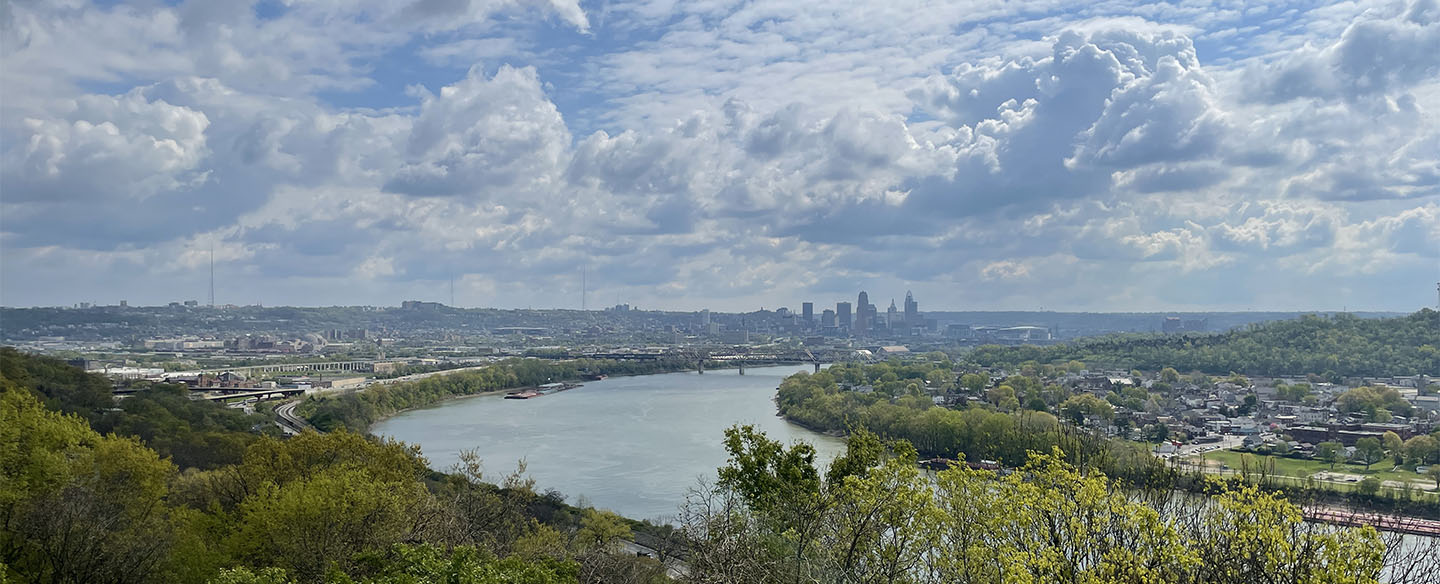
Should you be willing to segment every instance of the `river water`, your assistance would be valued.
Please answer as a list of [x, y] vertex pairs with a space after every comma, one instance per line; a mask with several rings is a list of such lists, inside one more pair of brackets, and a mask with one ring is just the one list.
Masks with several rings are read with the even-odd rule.
[[688, 491], [703, 479], [714, 481], [716, 469], [726, 463], [722, 431], [735, 424], [751, 424], [782, 442], [805, 441], [815, 446], [822, 467], [845, 448], [842, 440], [795, 426], [778, 417], [772, 399], [781, 380], [792, 373], [811, 370], [809, 366], [747, 368], [743, 377], [734, 369], [614, 378], [586, 383], [580, 388], [528, 400], [506, 400], [499, 395], [464, 398], [402, 413], [372, 426], [371, 432], [419, 445], [434, 469], [447, 470], [457, 461], [460, 450], [475, 449], [484, 461], [488, 480], [497, 481], [523, 458], [539, 490], [554, 489], [566, 494], [570, 503], [581, 501], [637, 519], [667, 519], [675, 515]]

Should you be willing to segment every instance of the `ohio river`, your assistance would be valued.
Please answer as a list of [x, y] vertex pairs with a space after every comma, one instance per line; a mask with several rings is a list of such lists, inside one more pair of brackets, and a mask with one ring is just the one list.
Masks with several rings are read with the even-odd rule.
[[807, 366], [747, 368], [743, 376], [732, 370], [621, 377], [584, 383], [584, 387], [528, 400], [506, 400], [498, 395], [464, 398], [405, 412], [374, 425], [370, 432], [419, 445], [433, 468], [446, 471], [457, 461], [460, 450], [475, 449], [483, 459], [488, 480], [497, 481], [523, 458], [539, 490], [557, 489], [573, 503], [580, 501], [638, 519], [673, 519], [688, 492], [703, 478], [711, 481], [728, 458], [722, 444], [724, 429], [736, 424], [751, 424], [783, 443], [801, 440], [815, 445], [822, 465], [844, 449], [843, 441], [790, 424], [777, 416], [772, 399], [781, 380], [794, 372], [812, 370]]

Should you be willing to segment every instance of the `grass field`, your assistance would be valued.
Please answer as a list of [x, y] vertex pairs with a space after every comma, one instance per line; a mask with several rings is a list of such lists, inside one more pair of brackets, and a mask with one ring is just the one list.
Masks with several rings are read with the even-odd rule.
[[1303, 479], [1320, 472], [1327, 471], [1376, 478], [1383, 481], [1408, 481], [1421, 482], [1433, 486], [1433, 480], [1416, 473], [1411, 469], [1394, 470], [1393, 459], [1387, 458], [1380, 463], [1372, 464], [1368, 470], [1363, 465], [1346, 463], [1336, 464], [1332, 470], [1330, 463], [1312, 460], [1302, 460], [1283, 457], [1228, 451], [1207, 452], [1201, 457], [1190, 457], [1189, 461], [1193, 462], [1202, 458], [1209, 464], [1219, 463], [1227, 466], [1229, 470], [1238, 472], [1246, 468], [1251, 472], [1260, 472], [1262, 468], [1266, 473]]

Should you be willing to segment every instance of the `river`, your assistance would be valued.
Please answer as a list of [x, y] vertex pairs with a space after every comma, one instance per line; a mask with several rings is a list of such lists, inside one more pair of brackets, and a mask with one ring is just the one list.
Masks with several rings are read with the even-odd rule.
[[462, 449], [475, 449], [484, 461], [488, 480], [497, 481], [523, 458], [539, 490], [555, 489], [565, 494], [571, 503], [583, 502], [637, 519], [669, 519], [675, 515], [686, 495], [702, 478], [712, 480], [727, 458], [722, 442], [724, 429], [736, 424], [751, 424], [781, 442], [805, 441], [815, 446], [822, 466], [844, 449], [843, 441], [791, 424], [777, 416], [772, 399], [781, 380], [792, 373], [811, 370], [809, 366], [747, 368], [743, 376], [733, 369], [613, 378], [585, 383], [582, 387], [529, 400], [504, 400], [500, 394], [463, 398], [401, 413], [374, 425], [370, 432], [419, 445], [433, 468], [448, 471]]

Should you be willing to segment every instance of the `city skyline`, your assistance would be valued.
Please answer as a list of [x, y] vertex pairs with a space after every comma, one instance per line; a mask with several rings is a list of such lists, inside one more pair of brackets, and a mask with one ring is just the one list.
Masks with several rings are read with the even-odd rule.
[[580, 307], [583, 299], [666, 309], [748, 310], [786, 298], [852, 298], [854, 290], [909, 289], [938, 308], [995, 310], [1379, 310], [1405, 312], [1432, 305], [1440, 267], [1440, 63], [1432, 50], [1440, 25], [1432, 0], [1370, 1], [1329, 5], [1260, 4], [1233, 11], [1166, 4], [845, 4], [826, 11], [778, 0], [739, 5], [558, 0], [546, 3], [8, 3], [3, 26], [5, 106], [0, 111], [0, 305], [13, 306], [207, 300], [212, 249], [216, 304], [394, 305], [407, 299], [450, 302], [468, 307]]

